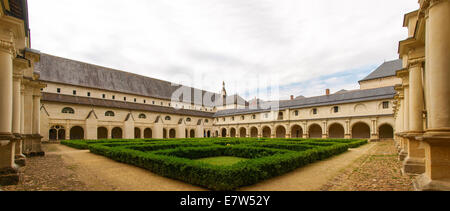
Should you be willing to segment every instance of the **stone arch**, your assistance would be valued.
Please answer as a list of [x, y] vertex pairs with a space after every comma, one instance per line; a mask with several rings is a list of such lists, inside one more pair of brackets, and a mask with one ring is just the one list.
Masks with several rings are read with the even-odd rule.
[[337, 138], [341, 139], [345, 138], [345, 130], [343, 125], [339, 123], [332, 123], [329, 127], [329, 133], [328, 131], [329, 138]]
[[122, 139], [123, 137], [123, 133], [122, 128], [118, 127], [116, 127], [112, 129], [112, 139]]
[[57, 126], [52, 126], [50, 130], [49, 131], [49, 140], [57, 141], [58, 140], [65, 140], [66, 136], [66, 131], [64, 127], [59, 125], [55, 125]]
[[246, 138], [247, 136], [247, 129], [245, 127], [241, 127], [239, 131], [240, 137], [242, 138]]
[[276, 129], [276, 138], [286, 138], [286, 131], [287, 133], [285, 126], [281, 125], [279, 125]]
[[211, 136], [211, 131], [209, 129], [207, 132], [207, 137], [210, 138]]
[[97, 139], [107, 139], [108, 137], [108, 129], [104, 127], [98, 127], [97, 130]]
[[169, 132], [169, 138], [172, 139], [176, 138], [176, 130], [174, 129], [170, 129]]
[[237, 134], [236, 129], [235, 128], [231, 128], [230, 131], [230, 137], [231, 137], [235, 138]]
[[297, 125], [293, 125], [291, 128], [291, 137], [294, 138], [302, 138], [303, 136], [303, 130], [301, 126], [296, 124]]
[[191, 129], [189, 135], [190, 138], [195, 138], [195, 134], [196, 136], [195, 131], [194, 129], [193, 129]]
[[354, 124], [353, 123], [352, 130], [352, 138], [357, 139], [370, 139], [370, 135], [371, 131], [370, 132], [370, 127], [367, 123], [363, 122], [358, 122]]
[[309, 126], [309, 131], [308, 129], [309, 134], [309, 138], [322, 138], [323, 132], [322, 127], [318, 124], [313, 124]]
[[141, 129], [136, 127], [135, 126], [134, 133], [134, 138], [136, 139], [140, 139], [141, 137]]
[[271, 138], [271, 128], [269, 126], [265, 126], [264, 128], [263, 126], [262, 133], [263, 137], [266, 138]]
[[258, 136], [259, 132], [257, 127], [252, 127], [250, 130], [250, 137], [254, 138], [258, 138]]
[[144, 138], [148, 139], [146, 138], [152, 138], [152, 129], [148, 128], [147, 127], [144, 131]]
[[382, 139], [393, 139], [394, 137], [394, 128], [389, 124], [385, 123], [380, 126], [378, 130], [379, 134], [379, 138]]
[[78, 126], [75, 126], [70, 129], [70, 139], [73, 140], [80, 140], [84, 139], [84, 129], [82, 127]]
[[224, 127], [221, 131], [221, 137], [227, 137], [227, 129], [225, 128]]

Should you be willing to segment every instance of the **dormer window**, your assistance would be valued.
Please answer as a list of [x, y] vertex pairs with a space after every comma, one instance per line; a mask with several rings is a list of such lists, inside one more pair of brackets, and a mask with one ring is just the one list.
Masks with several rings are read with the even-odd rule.
[[294, 115], [297, 116], [299, 116], [299, 111], [297, 109], [295, 112], [294, 110]]
[[314, 108], [313, 111], [313, 115], [317, 115], [318, 113], [318, 112], [317, 108]]
[[75, 90], [73, 90], [73, 95], [76, 95], [77, 93], [77, 91]]
[[383, 101], [383, 109], [389, 109], [390, 105], [389, 101], [385, 101], [384, 103]]
[[57, 88], [57, 93], [61, 93], [61, 88]]
[[256, 115], [252, 115], [252, 119], [256, 120], [254, 119], [256, 119]]

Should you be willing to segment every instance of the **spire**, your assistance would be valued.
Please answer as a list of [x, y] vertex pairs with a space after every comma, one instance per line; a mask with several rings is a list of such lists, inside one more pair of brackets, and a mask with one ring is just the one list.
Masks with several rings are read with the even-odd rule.
[[223, 85], [222, 92], [221, 93], [223, 97], [227, 96], [227, 94], [225, 86], [225, 82], [223, 80]]

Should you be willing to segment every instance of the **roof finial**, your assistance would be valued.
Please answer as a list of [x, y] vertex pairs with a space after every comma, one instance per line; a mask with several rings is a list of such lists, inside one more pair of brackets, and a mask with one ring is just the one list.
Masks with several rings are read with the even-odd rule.
[[223, 85], [222, 94], [221, 92], [222, 96], [227, 96], [227, 94], [225, 86], [225, 81], [223, 81]]

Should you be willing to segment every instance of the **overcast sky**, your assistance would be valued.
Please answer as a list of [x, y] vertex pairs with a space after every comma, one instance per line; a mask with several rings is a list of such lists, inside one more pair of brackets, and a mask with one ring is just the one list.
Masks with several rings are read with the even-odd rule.
[[[406, 38], [407, 31], [402, 27], [403, 15], [418, 8], [417, 0], [235, 0], [129, 0], [125, 1], [109, 0], [29, 0], [30, 24], [33, 48], [49, 54], [99, 65], [208, 90], [214, 92], [221, 92], [222, 81], [226, 81], [228, 94], [238, 93], [248, 100], [256, 97], [258, 89], [262, 99], [288, 99], [290, 95], [318, 96], [324, 94], [327, 87], [334, 92], [344, 89], [359, 89], [358, 82], [383, 62], [398, 58], [397, 49], [399, 41]], [[267, 87], [279, 87], [271, 90], [279, 90], [279, 95], [267, 95], [263, 90]]]

